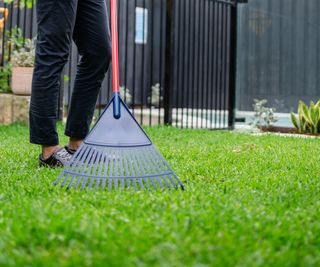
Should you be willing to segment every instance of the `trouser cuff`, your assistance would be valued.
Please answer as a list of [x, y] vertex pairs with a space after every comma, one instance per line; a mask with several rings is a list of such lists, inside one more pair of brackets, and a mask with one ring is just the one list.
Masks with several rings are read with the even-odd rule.
[[59, 144], [59, 140], [57, 131], [56, 130], [56, 118], [52, 117], [41, 117], [34, 114], [30, 112], [30, 143], [35, 144], [51, 146]]

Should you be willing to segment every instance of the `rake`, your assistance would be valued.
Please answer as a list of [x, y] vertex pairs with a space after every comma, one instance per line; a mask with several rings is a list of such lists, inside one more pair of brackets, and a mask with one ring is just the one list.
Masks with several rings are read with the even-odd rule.
[[85, 189], [85, 188], [92, 189], [107, 188], [110, 190], [120, 188], [148, 189], [175, 188], [185, 189], [177, 176], [163, 157], [153, 144], [147, 135], [136, 120], [120, 96], [119, 87], [118, 41], [117, 18], [117, 11], [116, 0], [111, 0], [111, 21], [112, 43], [112, 74], [113, 96], [96, 123], [80, 147], [55, 181], [54, 185], [60, 184], [68, 189], [74, 188]]

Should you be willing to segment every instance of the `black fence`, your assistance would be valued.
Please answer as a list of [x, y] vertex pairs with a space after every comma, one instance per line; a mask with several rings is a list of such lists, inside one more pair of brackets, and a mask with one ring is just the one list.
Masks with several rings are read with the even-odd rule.
[[253, 99], [268, 99], [269, 105], [276, 108], [278, 112], [285, 112], [296, 111], [299, 99], [307, 102], [311, 100], [317, 101], [320, 97], [320, 0], [249, 0], [249, 4], [239, 7], [238, 54], [237, 108], [243, 111], [252, 110]]
[[[119, 43], [120, 75], [122, 96], [139, 122], [144, 125], [171, 124], [178, 127], [215, 129], [232, 128], [234, 124], [236, 57], [237, 3], [231, 0], [118, 0], [119, 23]], [[21, 27], [24, 36], [29, 38], [36, 35], [36, 24], [35, 7], [20, 6], [28, 0], [21, 1], [2, 5], [9, 10], [9, 15], [4, 24], [2, 35], [2, 47], [5, 48], [6, 36], [14, 26]], [[77, 63], [80, 57], [74, 44], [70, 53], [70, 59], [65, 68], [62, 84], [59, 110], [61, 115], [66, 115], [72, 92]], [[108, 71], [97, 104], [97, 114], [101, 112], [111, 96], [111, 71]], [[5, 61], [2, 54], [2, 64]]]

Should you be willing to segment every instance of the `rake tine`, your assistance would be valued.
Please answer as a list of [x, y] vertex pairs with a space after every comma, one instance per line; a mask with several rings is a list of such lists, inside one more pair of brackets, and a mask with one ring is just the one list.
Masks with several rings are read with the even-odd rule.
[[161, 177], [157, 177], [155, 178], [160, 186], [161, 189], [165, 188], [164, 187], [162, 182], [160, 178]]
[[[146, 161], [147, 160], [152, 171], [152, 173], [161, 173], [161, 171], [156, 163], [154, 162], [152, 157], [150, 156], [151, 157], [146, 157]], [[156, 180], [162, 190], [163, 186], [161, 182], [158, 178], [158, 177], [151, 179], [152, 183], [156, 190], [157, 188], [156, 183], [153, 181]], [[151, 153], [148, 154], [151, 155]]]
[[147, 149], [145, 150], [149, 152], [148, 154], [148, 158], [147, 156], [146, 158], [152, 171], [152, 173], [156, 174], [157, 173], [162, 173], [162, 170], [160, 169], [158, 164], [156, 160], [155, 162], [155, 157], [150, 153], [150, 149]]
[[69, 183], [70, 184], [68, 184], [66, 189], [70, 189], [72, 186], [74, 179], [75, 181], [76, 176], [72, 175], [72, 177]]
[[[129, 174], [128, 163], [128, 159], [126, 155], [125, 157], [124, 163], [125, 167], [124, 169], [125, 171], [125, 175], [127, 176], [131, 175]], [[130, 179], [126, 179], [127, 183], [127, 186], [129, 189], [130, 185]]]
[[157, 153], [154, 147], [150, 147], [149, 149], [150, 153], [150, 159], [153, 163], [154, 161], [154, 166], [156, 167], [158, 172], [166, 172], [171, 171], [171, 169], [165, 168], [163, 167], [167, 167], [161, 154]]
[[164, 164], [168, 171], [169, 170], [171, 172], [175, 179], [178, 183], [180, 186], [182, 190], [184, 190], [184, 186], [183, 185], [178, 178], [167, 162], [166, 162], [159, 151], [154, 147], [152, 150], [153, 151], [152, 153], [153, 155], [157, 155], [162, 158], [162, 163]]
[[131, 184], [131, 179], [126, 179], [127, 184], [126, 182], [127, 185], [127, 188], [130, 188]]
[[[90, 163], [92, 156], [94, 152], [94, 151], [95, 150], [90, 148], [84, 162], [83, 161], [83, 166], [88, 166]], [[81, 175], [84, 176], [85, 174], [86, 168], [84, 168], [86, 167], [82, 168]], [[82, 166], [80, 165], [79, 167], [81, 168]]]
[[[81, 173], [84, 174], [84, 168], [81, 170], [82, 165], [87, 163], [88, 156], [92, 150], [87, 146], [86, 145], [83, 149], [84, 151], [79, 157], [77, 163], [73, 165], [71, 170], [69, 171], [71, 172], [75, 172], [79, 173], [81, 171]], [[79, 163], [78, 165], [76, 164]], [[83, 163], [82, 161], [83, 159]]]
[[90, 183], [89, 181], [88, 189], [91, 190], [94, 183], [96, 179], [92, 178], [90, 178]]
[[96, 179], [95, 190], [98, 190], [99, 188], [100, 183], [101, 179]]
[[[139, 164], [140, 165], [138, 165], [140, 169], [140, 174], [141, 172], [142, 176], [145, 176], [145, 172], [142, 166], [139, 153], [138, 151], [136, 154], [135, 152], [136, 156], [135, 156]], [[141, 189], [144, 189], [143, 181], [142, 178], [139, 178], [138, 181], [140, 185]]]
[[114, 161], [114, 177], [115, 175], [114, 183], [114, 187], [116, 191], [118, 188], [118, 180], [119, 179], [115, 178], [119, 176], [119, 164], [118, 160], [121, 160], [117, 158], [119, 157], [119, 155], [117, 156], [115, 152], [114, 155], [114, 156], [112, 160]]
[[[130, 171], [130, 176], [134, 176], [135, 174], [132, 162], [131, 153], [131, 148], [128, 152], [128, 160], [126, 161], [130, 161], [129, 167]], [[135, 179], [133, 179], [131, 177], [130, 182], [128, 178], [129, 183], [128, 181], [128, 186], [130, 187], [131, 182], [134, 186], [135, 190], [137, 190], [137, 188], [136, 184]]]
[[[104, 172], [104, 177], [107, 177], [108, 167], [109, 163], [108, 158], [108, 156], [105, 152], [104, 156], [105, 155], [104, 159], [105, 159], [104, 169], [103, 174]], [[104, 179], [103, 182], [104, 186], [103, 189], [105, 188], [106, 184], [106, 179]]]
[[58, 185], [60, 181], [64, 175], [64, 172], [62, 172], [57, 178], [54, 182], [53, 184], [54, 186]]
[[[120, 175], [122, 176], [124, 175], [123, 160], [123, 151], [121, 148], [120, 153]], [[125, 184], [124, 185], [124, 180], [122, 177], [120, 180], [122, 190], [123, 188], [124, 190]]]
[[178, 187], [174, 181], [171, 176], [173, 175], [168, 175], [168, 177], [171, 183], [174, 187], [176, 190]]
[[[114, 166], [113, 161], [113, 151], [111, 150], [110, 154], [108, 156], [108, 161], [110, 162], [109, 167], [109, 173], [108, 178], [109, 176], [109, 182], [108, 189], [111, 190], [112, 188], [112, 180], [111, 180], [113, 176], [114, 171], [113, 168], [114, 168], [113, 164]], [[110, 184], [110, 180], [111, 182], [111, 187]]]
[[102, 153], [99, 151], [97, 151], [96, 160], [93, 164], [94, 164], [91, 174], [92, 176], [96, 176], [96, 171], [97, 173], [98, 166], [100, 166], [100, 164], [98, 164], [101, 160]]
[[74, 187], [74, 188], [78, 188], [82, 179], [82, 178], [83, 177], [79, 176], [77, 181]]
[[[150, 169], [149, 172], [151, 171], [151, 173], [154, 173], [154, 170], [151, 163], [146, 155], [145, 154], [147, 153], [142, 153], [142, 156], [145, 162], [146, 166], [149, 166]], [[157, 189], [157, 186], [152, 178], [150, 178], [150, 180], [154, 188]], [[146, 149], [145, 151], [147, 151]], [[150, 164], [147, 164], [148, 163]]]
[[85, 177], [82, 182], [82, 184], [80, 190], [84, 190], [85, 189], [88, 178], [86, 177]]
[[70, 165], [66, 166], [66, 170], [71, 171], [72, 171], [76, 168], [78, 163], [87, 152], [88, 151], [88, 147], [86, 145], [83, 149], [79, 148], [76, 152], [73, 157], [75, 159]]
[[103, 164], [105, 161], [105, 155], [103, 150], [101, 153], [100, 161], [100, 165], [98, 171], [98, 176], [101, 177], [101, 175], [103, 167], [104, 164]]
[[173, 173], [174, 175], [174, 172], [167, 162], [163, 157], [161, 153], [154, 147], [153, 147], [152, 151], [153, 155], [157, 156], [160, 160], [161, 159], [162, 166], [165, 167], [166, 167], [166, 171], [169, 171]]
[[69, 178], [70, 178], [70, 175], [69, 174], [65, 174], [65, 178], [61, 184], [61, 187], [65, 187], [64, 186]]
[[121, 178], [120, 181], [120, 186], [123, 190], [125, 187], [125, 183], [123, 178]]
[[[153, 170], [151, 166], [147, 164], [147, 161], [145, 153], [146, 151], [144, 148], [144, 150], [141, 154], [142, 162], [144, 165], [146, 170], [150, 173], [150, 169], [151, 169], [151, 173], [153, 173]], [[154, 179], [150, 179], [152, 184], [154, 188], [157, 188], [153, 180]], [[149, 182], [148, 184], [148, 179], [145, 179], [145, 181], [147, 185], [148, 189], [150, 189]]]
[[109, 178], [108, 183], [108, 190], [111, 191], [112, 190], [112, 186], [113, 178]]
[[154, 189], [158, 189], [158, 185], [157, 184], [154, 180], [154, 177], [151, 177], [150, 179], [152, 184], [154, 188]]
[[158, 188], [156, 183], [155, 183], [153, 178], [150, 178], [152, 184], [155, 190], [156, 189]]
[[175, 174], [175, 173], [172, 174], [173, 176], [180, 186], [182, 190], [186, 190], [185, 189], [183, 185], [176, 175]]
[[89, 165], [91, 165], [87, 172], [87, 175], [94, 176], [94, 172], [97, 167], [97, 164], [96, 163], [98, 158], [100, 154], [98, 150], [95, 150], [95, 152], [92, 158], [91, 164]]
[[105, 189], [106, 185], [106, 178], [102, 180], [102, 186], [101, 184], [103, 191]]
[[[95, 149], [91, 157], [91, 158], [88, 163], [87, 166], [88, 167], [86, 171], [85, 172], [85, 177], [86, 175], [85, 181], [89, 180], [88, 179], [88, 175], [89, 177], [92, 171], [92, 168], [96, 158], [98, 151]], [[83, 188], [82, 186], [81, 191]]]
[[[131, 156], [133, 157], [131, 157], [133, 160], [136, 172], [136, 176], [138, 176], [142, 173], [139, 171], [139, 168], [136, 162], [135, 157], [134, 155], [137, 153], [131, 153]], [[134, 184], [135, 190], [138, 190], [137, 185], [137, 178], [134, 179]], [[140, 183], [140, 179], [138, 179], [139, 181]]]
[[151, 189], [148, 181], [148, 178], [143, 178], [144, 181], [148, 190], [150, 190]]
[[168, 188], [172, 188], [171, 187], [167, 180], [166, 181], [166, 176], [163, 176], [159, 179], [163, 178], [162, 179], [165, 183]]
[[133, 185], [134, 185], [134, 189], [137, 190], [136, 178], [132, 178], [131, 180]]

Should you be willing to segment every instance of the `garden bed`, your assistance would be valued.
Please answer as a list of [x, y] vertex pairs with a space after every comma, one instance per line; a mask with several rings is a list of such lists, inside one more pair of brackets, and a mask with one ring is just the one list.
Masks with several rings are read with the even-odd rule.
[[320, 135], [318, 134], [303, 133], [299, 133], [296, 128], [290, 127], [272, 126], [268, 126], [270, 127], [261, 127], [260, 130], [264, 133], [273, 133], [281, 135], [290, 136], [306, 137], [310, 137], [314, 138], [315, 137], [319, 137]]

